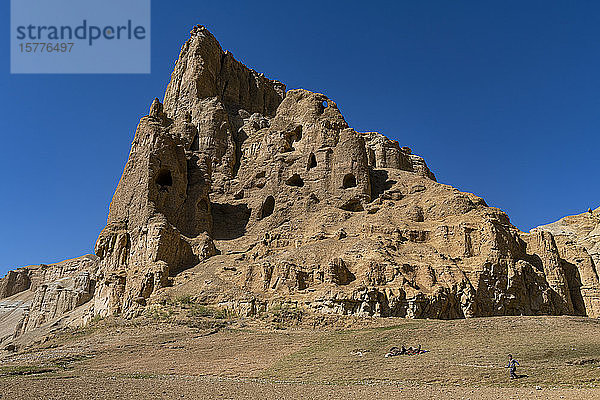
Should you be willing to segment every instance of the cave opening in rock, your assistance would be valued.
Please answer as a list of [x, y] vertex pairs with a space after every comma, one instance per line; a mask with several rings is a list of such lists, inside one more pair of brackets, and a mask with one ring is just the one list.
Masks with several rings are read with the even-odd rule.
[[246, 232], [246, 228], [251, 216], [251, 211], [246, 204], [210, 203], [210, 209], [213, 221], [212, 238], [218, 240], [232, 240], [243, 236]]
[[265, 218], [269, 216], [273, 213], [275, 205], [275, 200], [273, 196], [268, 196], [263, 203], [262, 208], [261, 206], [260, 219], [261, 219]]
[[309, 156], [307, 166], [307, 170], [309, 170], [317, 166], [317, 162], [314, 153], [311, 152]]
[[357, 185], [356, 177], [351, 173], [349, 173], [345, 175], [343, 179], [343, 188], [345, 189], [353, 187], [356, 187]]
[[199, 149], [199, 136], [197, 133], [194, 137], [194, 138], [190, 147], [190, 150], [193, 151], [198, 151]]
[[209, 209], [208, 203], [206, 199], [202, 199], [198, 202], [197, 207], [198, 211], [202, 213], [208, 213]]
[[293, 142], [297, 142], [301, 140], [302, 138], [302, 126], [300, 125], [296, 127], [292, 133], [291, 137], [292, 141]]
[[293, 186], [300, 187], [304, 186], [304, 182], [302, 178], [301, 178], [299, 174], [294, 174], [289, 178], [287, 179], [285, 183], [290, 186]]
[[170, 171], [166, 169], [161, 169], [157, 175], [157, 176], [155, 180], [156, 183], [159, 187], [164, 188], [172, 186], [173, 182], [171, 171]]

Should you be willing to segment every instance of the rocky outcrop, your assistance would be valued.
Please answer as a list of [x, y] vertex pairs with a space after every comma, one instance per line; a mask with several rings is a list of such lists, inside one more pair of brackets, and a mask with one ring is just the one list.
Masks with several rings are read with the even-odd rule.
[[531, 231], [537, 234], [541, 232], [553, 236], [557, 251], [566, 274], [567, 286], [576, 302], [574, 305], [576, 309], [585, 310], [585, 314], [593, 316], [600, 316], [600, 288], [597, 268], [600, 264], [600, 207], [593, 211], [590, 209], [586, 212], [573, 216], [568, 216], [556, 222], [535, 228]]
[[412, 150], [408, 147], [401, 147], [397, 141], [389, 139], [380, 133], [375, 132], [361, 133], [365, 141], [367, 148], [367, 153], [369, 161], [369, 165], [375, 168], [391, 168], [418, 173], [435, 181], [435, 175], [430, 171], [422, 157], [412, 154]]
[[107, 224], [97, 239], [94, 257], [69, 266], [19, 268], [0, 281], [0, 296], [11, 296], [4, 315], [20, 322], [15, 334], [26, 333], [59, 317], [85, 308], [80, 320], [115, 314], [135, 316], [148, 304], [185, 293], [204, 303], [217, 304], [241, 315], [252, 315], [279, 304], [290, 304], [320, 313], [327, 313], [444, 319], [502, 315], [566, 314], [600, 316], [598, 217], [594, 214], [578, 216], [524, 234], [511, 224], [507, 215], [475, 195], [438, 183], [423, 158], [378, 132], [358, 133], [349, 126], [334, 101], [323, 94], [300, 89], [286, 90], [284, 85], [250, 69], [234, 59], [204, 27], [197, 26], [183, 46], [162, 102], [156, 98], [137, 127], [129, 158], [110, 205]]
[[116, 313], [144, 305], [146, 299], [158, 289], [167, 285], [169, 276], [197, 264], [202, 259], [214, 254], [214, 247], [208, 234], [212, 233], [212, 221], [208, 196], [210, 185], [210, 159], [196, 151], [192, 150], [192, 143], [197, 135], [197, 129], [187, 120], [171, 120], [162, 111], [162, 105], [156, 99], [151, 106], [149, 115], [142, 119], [137, 129], [129, 159], [110, 206], [107, 225], [98, 238], [95, 251], [100, 259], [97, 275], [98, 293], [94, 300], [96, 313], [103, 315]]
[[0, 320], [2, 327], [0, 331], [0, 342], [16, 338], [45, 324], [54, 322], [65, 314], [90, 301], [95, 291], [95, 283], [94, 276], [97, 266], [98, 258], [92, 254], [74, 259], [48, 265], [43, 264], [22, 268], [9, 272], [0, 282], [0, 287], [8, 287], [13, 289], [2, 292], [9, 295], [0, 296]]
[[537, 227], [535, 230], [540, 230], [552, 233], [556, 237], [561, 237], [572, 241], [577, 245], [583, 247], [592, 258], [597, 266], [600, 262], [600, 207], [594, 210], [590, 209], [588, 211], [578, 215], [564, 217], [560, 220], [550, 224]]
[[239, 131], [245, 120], [253, 115], [270, 117], [274, 115], [285, 94], [285, 85], [279, 82], [267, 79], [264, 75], [251, 70], [235, 59], [230, 52], [223, 51], [214, 36], [204, 27], [198, 25], [190, 32], [190, 37], [183, 46], [164, 97], [164, 110], [169, 117], [175, 119], [188, 119], [196, 129], [197, 136], [193, 136], [192, 150], [207, 157], [210, 163], [213, 192], [226, 190], [227, 181], [233, 177], [237, 168], [241, 149], [241, 143], [245, 140], [244, 133]]
[[32, 330], [62, 315], [91, 300], [94, 293], [94, 282], [90, 277], [90, 271], [78, 271], [76, 275], [63, 277], [55, 281], [45, 282], [39, 286], [35, 292], [27, 313], [25, 313], [24, 318], [16, 334], [18, 335]]
[[19, 268], [19, 269], [8, 271], [7, 275], [0, 280], [0, 299], [8, 297], [26, 290], [30, 288], [31, 284], [31, 279], [30, 275], [32, 271], [31, 268]]

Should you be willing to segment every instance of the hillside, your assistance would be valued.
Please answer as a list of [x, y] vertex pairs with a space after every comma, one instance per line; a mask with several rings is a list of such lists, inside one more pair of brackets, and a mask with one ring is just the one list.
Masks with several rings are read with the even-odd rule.
[[203, 26], [195, 26], [182, 48], [162, 102], [156, 98], [138, 125], [127, 163], [111, 203], [106, 226], [97, 239], [94, 254], [55, 264], [16, 268], [0, 281], [0, 344], [13, 350], [48, 339], [66, 328], [80, 327], [100, 318], [118, 316], [130, 319], [151, 312], [163, 313], [165, 306], [179, 297], [240, 317], [255, 317], [281, 307], [297, 309], [308, 314], [447, 319], [496, 316], [572, 315], [594, 317], [600, 316], [600, 284], [598, 280], [598, 210], [524, 233], [512, 225], [506, 213], [490, 206], [480, 197], [437, 182], [423, 158], [378, 132], [357, 132], [349, 126], [332, 98], [302, 89], [289, 89], [240, 63]]
[[[401, 396], [417, 399], [494, 399], [501, 398], [538, 399], [600, 399], [600, 340], [597, 321], [579, 317], [502, 317], [466, 319], [446, 321], [432, 320], [329, 316], [329, 326], [314, 326], [314, 321], [308, 317], [301, 322], [272, 322], [282, 314], [276, 313], [257, 321], [197, 315], [198, 306], [186, 303], [184, 308], [173, 306], [171, 315], [158, 318], [153, 316], [122, 320], [111, 318], [92, 322], [87, 328], [70, 330], [22, 353], [4, 357], [0, 369], [0, 388], [5, 399], [102, 399], [113, 398], [136, 399], [174, 398], [304, 399], [337, 398], [360, 399], [367, 397], [394, 398]], [[385, 357], [391, 346], [421, 346], [428, 351], [421, 355]], [[512, 352], [521, 364], [517, 371], [521, 378], [510, 381], [505, 365], [507, 352]]]

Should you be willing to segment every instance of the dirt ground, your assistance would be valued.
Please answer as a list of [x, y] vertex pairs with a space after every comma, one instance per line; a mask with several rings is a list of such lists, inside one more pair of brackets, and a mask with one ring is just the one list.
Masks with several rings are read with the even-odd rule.
[[[202, 318], [183, 323], [172, 320], [140, 319], [132, 321], [100, 321], [87, 328], [70, 332], [25, 351], [4, 354], [0, 360], [0, 399], [222, 399], [367, 398], [397, 398], [403, 396], [418, 399], [440, 398], [445, 399], [567, 399], [600, 398], [600, 321], [576, 317], [496, 317], [448, 321], [389, 319], [353, 320], [349, 329], [343, 322], [313, 329], [305, 323], [282, 325], [263, 320], [218, 320]], [[384, 357], [391, 346], [422, 346], [428, 352], [415, 356]], [[522, 378], [510, 381], [505, 364], [510, 351], [521, 364], [518, 373]]]
[[146, 379], [124, 378], [119, 379], [72, 377], [74, 378], [18, 379], [2, 382], [3, 399], [45, 399], [49, 400], [96, 399], [215, 399], [361, 399], [370, 398], [383, 399], [406, 398], [419, 400], [424, 399], [584, 399], [600, 399], [600, 391], [593, 389], [544, 389], [540, 390], [520, 388], [492, 388], [488, 387], [474, 388], [446, 387], [403, 387], [399, 385], [355, 385], [296, 384], [279, 382], [265, 382], [226, 380], [210, 377], [190, 377], [177, 376]]

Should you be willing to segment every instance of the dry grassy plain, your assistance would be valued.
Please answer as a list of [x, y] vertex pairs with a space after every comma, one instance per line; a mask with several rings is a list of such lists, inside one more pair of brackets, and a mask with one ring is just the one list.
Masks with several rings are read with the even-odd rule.
[[[502, 317], [447, 321], [391, 319], [335, 319], [315, 329], [310, 327], [316, 322], [307, 318], [299, 325], [284, 325], [268, 320], [227, 320], [202, 317], [182, 318], [169, 316], [164, 318], [142, 318], [132, 322], [100, 321], [83, 330], [74, 331], [23, 352], [3, 355], [0, 371], [0, 399], [196, 399], [363, 398], [467, 398], [471, 399], [550, 398], [565, 399], [600, 398], [600, 321], [575, 317]], [[390, 347], [403, 344], [420, 345], [429, 352], [418, 356], [383, 357]], [[518, 373], [526, 376], [510, 382], [504, 365], [509, 351], [523, 364]]]

